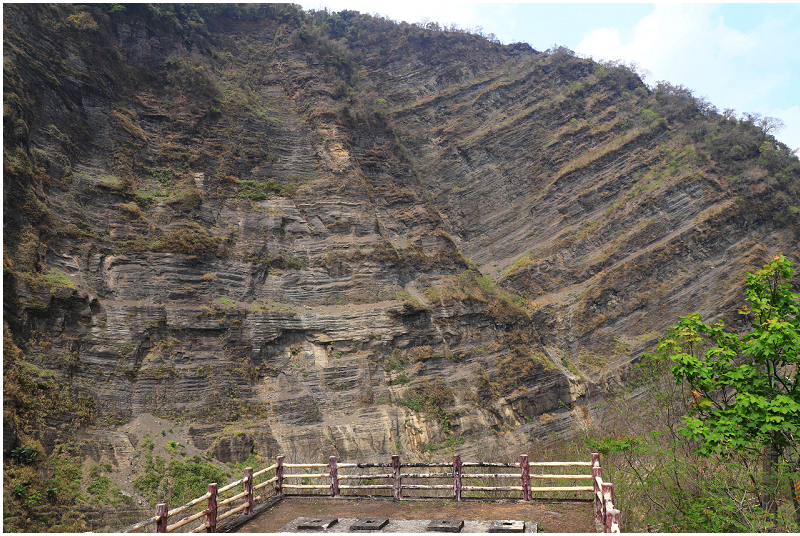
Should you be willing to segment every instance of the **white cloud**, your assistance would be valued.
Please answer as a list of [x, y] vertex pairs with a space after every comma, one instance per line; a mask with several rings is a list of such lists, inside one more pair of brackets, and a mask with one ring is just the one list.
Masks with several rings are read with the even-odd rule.
[[777, 137], [792, 147], [800, 146], [800, 107], [793, 105], [782, 108], [775, 106], [778, 100], [786, 101], [784, 96], [793, 83], [798, 58], [797, 35], [779, 19], [766, 19], [748, 31], [741, 31], [728, 27], [714, 4], [656, 4], [652, 13], [639, 20], [628, 40], [623, 40], [617, 28], [609, 27], [597, 29], [587, 34], [575, 48], [576, 52], [602, 59], [633, 61], [653, 74], [649, 82], [664, 80], [690, 88], [699, 96], [705, 96], [719, 108], [734, 108], [740, 111], [756, 112], [780, 118], [788, 125]]
[[[717, 69], [714, 41], [719, 39], [719, 27], [710, 20], [713, 6], [684, 4], [657, 4], [652, 13], [642, 18], [635, 27], [630, 40], [624, 43], [619, 37], [621, 32], [614, 28], [601, 28], [587, 35], [576, 47], [577, 52], [609, 60], [621, 59], [636, 62], [653, 72], [655, 79], [665, 79], [686, 85], [698, 73]], [[733, 36], [729, 34], [726, 39], [732, 40]]]
[[619, 59], [614, 56], [618, 55], [623, 46], [619, 31], [615, 28], [602, 28], [593, 32], [583, 39], [575, 51], [603, 59]]
[[758, 41], [752, 34], [747, 34], [725, 27], [720, 19], [716, 32], [719, 36], [718, 43], [721, 55], [726, 58], [733, 59], [752, 51], [756, 48]]
[[774, 109], [765, 111], [764, 115], [780, 118], [787, 126], [776, 134], [776, 138], [780, 141], [784, 143], [792, 149], [798, 149], [800, 154], [800, 105], [795, 105], [785, 109]]

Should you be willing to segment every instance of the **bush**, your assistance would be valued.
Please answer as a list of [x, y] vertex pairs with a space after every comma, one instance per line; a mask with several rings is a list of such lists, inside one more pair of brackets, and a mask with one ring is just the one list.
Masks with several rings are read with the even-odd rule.
[[206, 493], [208, 484], [214, 482], [219, 483], [220, 487], [226, 484], [227, 480], [224, 470], [210, 462], [204, 461], [197, 455], [183, 462], [179, 460], [172, 460], [168, 466], [168, 470], [171, 481], [170, 497], [169, 498], [170, 504], [180, 505]]
[[12, 450], [10, 457], [15, 463], [29, 465], [35, 463], [42, 453], [40, 445], [30, 444], [26, 444]]
[[152, 246], [153, 251], [167, 251], [191, 254], [215, 254], [221, 240], [219, 237], [210, 236], [202, 227], [195, 223], [191, 223], [189, 227], [174, 231], [163, 237], [155, 241]]
[[238, 182], [240, 189], [237, 197], [258, 201], [267, 199], [275, 195], [288, 195], [294, 192], [297, 188], [297, 184], [286, 185], [280, 184], [274, 179], [268, 179], [265, 183], [249, 180], [243, 180]]
[[440, 423], [445, 434], [450, 435], [450, 420], [451, 414], [444, 410], [445, 406], [452, 404], [455, 400], [452, 391], [446, 383], [438, 377], [433, 380], [425, 380], [419, 385], [413, 388], [406, 390], [402, 398], [397, 402], [416, 412], [425, 412], [430, 416], [436, 418]]
[[605, 480], [614, 482], [617, 506], [622, 512], [622, 525], [629, 531], [648, 531], [655, 527], [660, 532], [767, 532], [777, 524], [783, 530], [796, 531], [799, 526], [791, 519], [793, 509], [786, 482], [792, 477], [791, 468], [782, 465], [774, 483], [774, 492], [782, 495], [780, 512], [772, 521], [759, 504], [756, 481], [751, 479], [761, 463], [761, 459], [742, 456], [700, 456], [693, 451], [699, 445], [680, 434], [683, 423], [682, 416], [687, 414], [694, 399], [685, 383], [676, 383], [670, 371], [671, 363], [664, 352], [646, 353], [633, 371], [630, 390], [609, 401], [609, 413], [597, 427], [604, 434], [585, 439], [586, 446], [604, 455], [602, 463]]

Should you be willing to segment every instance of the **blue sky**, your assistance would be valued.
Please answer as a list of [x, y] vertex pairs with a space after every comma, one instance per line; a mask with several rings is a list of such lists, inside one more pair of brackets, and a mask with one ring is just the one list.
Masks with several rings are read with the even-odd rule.
[[484, 34], [494, 33], [504, 44], [525, 41], [538, 50], [545, 50], [555, 44], [566, 46], [580, 54], [598, 59], [633, 62], [650, 73], [644, 81], [651, 85], [661, 79], [690, 88], [696, 96], [704, 96], [720, 109], [733, 108], [740, 112], [754, 112], [782, 119], [787, 126], [776, 137], [792, 148], [800, 148], [800, 3], [665, 4], [523, 3], [389, 2], [335, 0], [327, 2], [300, 2], [304, 9], [352, 10], [380, 15], [396, 21], [419, 22], [426, 19], [449, 25], [454, 23], [463, 29], [481, 27]]

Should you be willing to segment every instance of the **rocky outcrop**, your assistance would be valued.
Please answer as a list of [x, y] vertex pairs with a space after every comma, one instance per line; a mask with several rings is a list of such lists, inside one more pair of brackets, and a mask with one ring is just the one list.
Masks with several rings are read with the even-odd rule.
[[[649, 91], [630, 70], [599, 65], [561, 51], [545, 55], [523, 45], [503, 46], [469, 34], [431, 31], [364, 16], [347, 19], [359, 38], [350, 39], [291, 6], [268, 6], [245, 15], [205, 12], [203, 24], [185, 9], [178, 16], [147, 5], [108, 15], [102, 7], [19, 5], [4, 5], [4, 234], [5, 318], [26, 359], [94, 400], [94, 426], [81, 431], [85, 458], [129, 466], [144, 437], [130, 427], [146, 418], [164, 421], [184, 447], [228, 463], [283, 453], [295, 459], [370, 459], [401, 451], [407, 456], [437, 455], [456, 447], [465, 457], [498, 457], [590, 427], [605, 395], [624, 387], [630, 365], [679, 315], [698, 310], [713, 317], [735, 312], [744, 275], [774, 253], [796, 250], [797, 158], [772, 169], [755, 152], [730, 164], [715, 140], [724, 135], [758, 142], [756, 130], [697, 110], [697, 101], [667, 88]], [[130, 478], [121, 489], [135, 496]]]

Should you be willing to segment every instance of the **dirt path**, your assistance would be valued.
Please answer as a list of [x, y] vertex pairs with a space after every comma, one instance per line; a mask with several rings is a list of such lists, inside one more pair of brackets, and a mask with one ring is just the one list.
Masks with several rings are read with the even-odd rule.
[[592, 504], [588, 503], [527, 503], [518, 501], [468, 502], [411, 501], [332, 499], [323, 500], [307, 499], [286, 499], [260, 514], [256, 518], [239, 528], [237, 532], [277, 532], [285, 525], [298, 517], [383, 518], [399, 520], [449, 518], [468, 520], [487, 520], [512, 519], [537, 522], [540, 532], [595, 533]]

